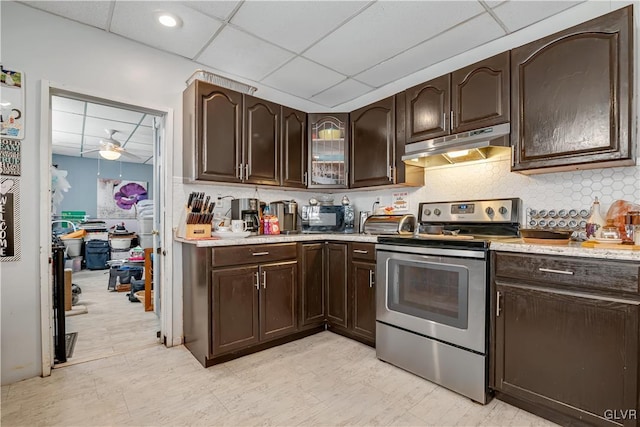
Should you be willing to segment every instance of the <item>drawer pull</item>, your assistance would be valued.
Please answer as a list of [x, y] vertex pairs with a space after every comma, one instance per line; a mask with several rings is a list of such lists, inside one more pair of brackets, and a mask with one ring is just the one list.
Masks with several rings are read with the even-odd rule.
[[543, 268], [539, 268], [538, 270], [541, 272], [545, 272], [550, 273], [568, 275], [574, 275], [574, 271], [558, 270]]
[[354, 253], [363, 254], [368, 254], [368, 250], [354, 249], [353, 251]]
[[269, 252], [267, 251], [263, 251], [265, 252], [257, 252], [251, 254], [254, 256], [260, 256], [269, 255]]

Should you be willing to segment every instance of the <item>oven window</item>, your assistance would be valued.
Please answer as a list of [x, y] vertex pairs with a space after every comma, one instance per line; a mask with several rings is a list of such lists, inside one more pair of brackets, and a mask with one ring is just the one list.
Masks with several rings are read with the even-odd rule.
[[390, 258], [388, 266], [388, 305], [391, 310], [413, 316], [462, 329], [467, 329], [468, 323], [468, 298], [469, 278], [468, 269], [464, 266], [442, 263], [404, 261]]

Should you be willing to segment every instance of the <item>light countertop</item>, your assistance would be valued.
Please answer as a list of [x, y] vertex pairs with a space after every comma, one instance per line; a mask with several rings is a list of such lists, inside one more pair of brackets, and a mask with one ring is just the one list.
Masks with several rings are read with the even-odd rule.
[[[603, 249], [582, 247], [579, 243], [572, 243], [568, 245], [549, 245], [524, 243], [523, 239], [515, 239], [497, 241], [491, 242], [490, 249], [496, 251], [516, 252], [523, 253], [581, 257], [621, 260], [640, 261], [640, 251], [623, 249]], [[328, 234], [303, 234], [250, 236], [245, 238], [237, 238], [210, 240], [192, 240], [176, 237], [176, 241], [201, 247], [214, 247], [279, 243], [286, 243], [312, 241], [334, 241], [376, 243], [378, 235], [360, 234], [356, 233], [350, 234]]]
[[496, 251], [517, 252], [524, 253], [567, 256], [621, 260], [640, 261], [640, 251], [636, 250], [620, 249], [608, 249], [590, 248], [582, 247], [578, 242], [567, 245], [549, 245], [524, 243], [522, 239], [505, 240], [491, 243], [490, 249]]
[[227, 246], [244, 245], [297, 242], [312, 241], [324, 241], [328, 240], [335, 241], [377, 243], [377, 236], [373, 235], [353, 233], [354, 234], [328, 234], [311, 234], [269, 235], [250, 236], [245, 238], [237, 238], [210, 240], [189, 240], [175, 236], [176, 241], [189, 244], [193, 244], [199, 247], [214, 247]]

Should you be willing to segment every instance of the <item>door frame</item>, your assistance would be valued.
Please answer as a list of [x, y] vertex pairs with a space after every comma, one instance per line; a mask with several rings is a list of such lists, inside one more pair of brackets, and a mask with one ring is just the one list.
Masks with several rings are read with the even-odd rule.
[[[40, 83], [40, 166], [39, 198], [41, 208], [39, 246], [41, 341], [42, 376], [49, 376], [54, 365], [52, 276], [50, 272], [51, 266], [51, 174], [50, 170], [52, 153], [51, 128], [51, 95], [64, 96], [117, 107], [131, 108], [154, 115], [164, 117], [164, 134], [161, 140], [161, 152], [166, 153], [173, 144], [174, 137], [173, 130], [174, 113], [172, 108], [138, 103], [134, 100], [119, 98], [106, 94], [56, 83], [42, 79]], [[162, 250], [158, 284], [162, 303], [160, 314], [160, 324], [161, 342], [170, 347], [174, 345], [173, 304], [173, 288], [172, 273], [173, 257], [171, 252], [173, 213], [173, 184], [170, 171], [173, 171], [173, 155], [163, 155], [160, 164], [154, 163], [154, 177], [158, 167], [162, 171], [160, 187], [163, 191], [163, 195], [155, 194], [161, 201], [160, 212], [155, 213], [160, 217], [161, 230], [158, 230], [164, 246]]]

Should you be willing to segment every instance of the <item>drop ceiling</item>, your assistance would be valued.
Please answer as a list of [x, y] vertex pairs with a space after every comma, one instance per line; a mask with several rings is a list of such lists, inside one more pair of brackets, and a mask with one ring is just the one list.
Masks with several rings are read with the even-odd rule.
[[[133, 1], [126, 0], [95, 1], [24, 1], [20, 3], [72, 20], [193, 61], [200, 68], [227, 76], [258, 87], [267, 87], [314, 103], [320, 111], [344, 104], [433, 65], [514, 32], [577, 5], [582, 1], [491, 1], [487, 0], [435, 1]], [[150, 119], [141, 113], [124, 112], [114, 123], [95, 106], [69, 100], [61, 103], [60, 111], [54, 108], [54, 153], [76, 155], [88, 147], [96, 148], [105, 128], [118, 129], [115, 137], [127, 148], [141, 156], [143, 162], [151, 162], [152, 142], [140, 136], [151, 132]], [[154, 17], [159, 10], [173, 13], [181, 19], [183, 25], [172, 29], [161, 26]], [[88, 130], [78, 131], [81, 121], [88, 125]], [[103, 111], [117, 113], [104, 106]], [[84, 116], [81, 103], [87, 108]], [[66, 122], [57, 124], [58, 117]]]

